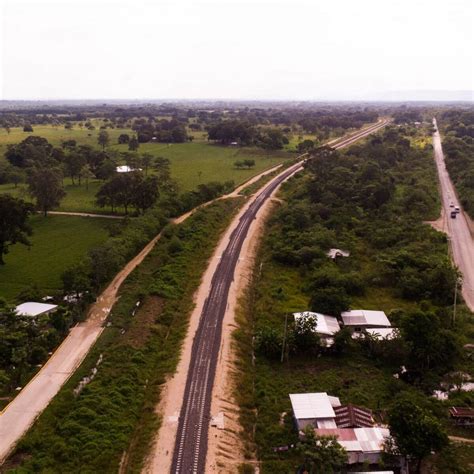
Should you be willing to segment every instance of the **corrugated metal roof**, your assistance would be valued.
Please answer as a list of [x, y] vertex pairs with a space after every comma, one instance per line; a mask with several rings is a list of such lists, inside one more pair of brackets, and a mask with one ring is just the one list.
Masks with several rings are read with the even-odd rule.
[[374, 425], [374, 422], [371, 410], [353, 405], [349, 404], [347, 405], [342, 405], [338, 407], [334, 408], [336, 416], [336, 423], [339, 428], [348, 428], [371, 427]]
[[345, 325], [350, 326], [373, 326], [390, 327], [390, 322], [387, 317], [383, 311], [363, 310], [352, 310], [341, 313], [341, 316]]
[[390, 436], [389, 430], [385, 428], [375, 427], [369, 428], [358, 428], [348, 429], [340, 428], [335, 430], [333, 429], [316, 429], [315, 434], [322, 436], [336, 436], [339, 443], [347, 452], [355, 452], [372, 453], [381, 452], [386, 438]]
[[294, 414], [296, 419], [307, 419], [330, 418], [335, 418], [335, 413], [331, 401], [326, 392], [320, 393], [289, 394]]
[[316, 319], [316, 332], [323, 335], [332, 335], [340, 330], [340, 325], [336, 317], [325, 315], [320, 313], [312, 312], [307, 311], [307, 312], [294, 313], [295, 322], [302, 318], [308, 317], [312, 317]]
[[474, 409], [469, 407], [451, 407], [449, 410], [451, 415], [454, 417], [467, 417], [474, 418]]

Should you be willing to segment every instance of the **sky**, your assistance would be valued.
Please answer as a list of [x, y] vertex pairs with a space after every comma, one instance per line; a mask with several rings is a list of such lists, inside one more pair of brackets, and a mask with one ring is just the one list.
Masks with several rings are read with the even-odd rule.
[[474, 0], [125, 0], [0, 0], [0, 99], [250, 99], [273, 100], [360, 100], [434, 98], [474, 90]]

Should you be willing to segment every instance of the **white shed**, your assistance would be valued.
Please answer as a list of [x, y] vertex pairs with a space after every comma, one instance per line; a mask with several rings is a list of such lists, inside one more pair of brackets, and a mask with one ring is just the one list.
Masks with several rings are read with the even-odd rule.
[[15, 313], [22, 316], [35, 317], [52, 313], [56, 311], [58, 307], [57, 305], [43, 303], [33, 302], [26, 302], [19, 305], [15, 308]]

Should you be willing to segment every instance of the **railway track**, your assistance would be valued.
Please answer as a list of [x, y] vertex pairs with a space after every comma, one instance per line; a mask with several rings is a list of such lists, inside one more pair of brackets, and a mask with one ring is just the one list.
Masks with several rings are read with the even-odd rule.
[[[204, 305], [193, 344], [183, 401], [181, 409], [171, 467], [171, 473], [203, 473], [205, 469], [212, 394], [221, 339], [223, 319], [226, 311], [230, 286], [233, 281], [236, 267], [243, 244], [247, 236], [249, 229], [259, 210], [280, 184], [292, 175], [302, 169], [304, 161], [300, 161], [273, 179], [257, 196], [245, 211], [231, 235], [227, 246], [213, 276], [209, 293]], [[388, 120], [384, 120], [351, 135], [331, 142], [330, 146], [336, 150], [349, 145], [387, 125]]]

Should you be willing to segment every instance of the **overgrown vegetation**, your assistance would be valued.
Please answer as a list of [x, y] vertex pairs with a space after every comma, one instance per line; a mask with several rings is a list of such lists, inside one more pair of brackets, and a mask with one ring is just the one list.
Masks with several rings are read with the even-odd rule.
[[438, 126], [443, 130], [443, 150], [445, 157], [447, 168], [459, 194], [462, 205], [465, 211], [467, 211], [471, 218], [474, 218], [474, 113], [472, 110], [468, 111], [455, 109], [442, 112], [438, 118]]
[[[179, 355], [179, 350], [193, 305], [193, 295], [199, 284], [202, 271], [220, 235], [241, 203], [241, 199], [221, 200], [198, 211], [181, 225], [167, 227], [155, 248], [144, 261], [129, 277], [120, 290], [120, 298], [109, 318], [112, 325], [107, 328], [83, 364], [45, 411], [33, 428], [21, 442], [10, 461], [9, 472], [116, 472], [123, 454], [129, 446], [133, 446], [126, 457], [126, 472], [138, 472], [159, 422], [154, 409], [166, 375], [174, 371]], [[99, 354], [103, 354], [103, 360], [94, 379], [76, 397], [73, 391], [81, 378], [88, 374], [99, 358]], [[141, 302], [138, 311], [134, 314], [137, 302]]]
[[[236, 335], [239, 349], [239, 388], [236, 394], [241, 407], [241, 419], [249, 459], [255, 452], [262, 463], [262, 472], [283, 473], [292, 472], [305, 462], [296, 449], [276, 453], [273, 448], [297, 443], [288, 394], [321, 391], [340, 397], [342, 402], [368, 406], [381, 419], [400, 393], [442, 425], [448, 426], [446, 410], [441, 403], [427, 397], [455, 371], [471, 371], [473, 367], [460, 348], [473, 336], [470, 318], [464, 311], [454, 324], [451, 317], [454, 286], [457, 275], [449, 260], [446, 237], [422, 222], [438, 216], [437, 178], [430, 145], [419, 147], [421, 130], [417, 131], [404, 126], [390, 128], [363, 144], [353, 146], [344, 153], [321, 150], [309, 162], [305, 173], [294, 178], [283, 188], [283, 200], [269, 222], [256, 266], [253, 280], [240, 315], [240, 328]], [[343, 331], [336, 335], [334, 346], [329, 349], [322, 347], [315, 337], [307, 348], [292, 320], [291, 313], [310, 309], [336, 316], [347, 307], [384, 310], [394, 326], [400, 327], [400, 334], [394, 341], [378, 341], [371, 338], [356, 342]], [[350, 250], [350, 257], [330, 260], [325, 253], [331, 248]], [[400, 373], [400, 366], [405, 366], [408, 372]], [[455, 462], [452, 467], [464, 472]]]

